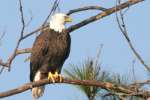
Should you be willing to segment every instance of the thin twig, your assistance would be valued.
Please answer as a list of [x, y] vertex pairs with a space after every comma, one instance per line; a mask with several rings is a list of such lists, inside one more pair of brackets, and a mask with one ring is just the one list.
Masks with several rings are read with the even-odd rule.
[[33, 19], [32, 11], [29, 11], [30, 17], [29, 21], [26, 23], [26, 27], [28, 27], [32, 21]]
[[2, 32], [2, 33], [0, 37], [0, 45], [1, 43], [1, 42], [6, 33], [6, 31]]
[[3, 65], [2, 68], [0, 70], [0, 74], [2, 74], [2, 73], [5, 68]]
[[61, 0], [55, 0], [55, 1], [50, 12], [46, 18], [41, 26], [37, 29], [25, 35], [24, 35], [22, 39], [25, 39], [30, 36], [33, 35], [33, 34], [38, 32], [44, 29], [47, 29], [49, 25], [46, 24], [49, 18], [52, 14], [54, 11], [55, 13], [56, 8], [57, 8], [60, 1]]
[[[5, 34], [6, 34], [5, 30], [0, 37], [0, 45], [1, 47], [2, 40]], [[3, 65], [2, 68], [0, 70], [0, 75], [2, 73], [5, 67]], [[0, 60], [0, 64], [2, 62], [1, 58]], [[1, 68], [1, 64], [0, 66]]]
[[[19, 0], [19, 7], [21, 18], [22, 28], [20, 34], [21, 34], [19, 39], [17, 43], [13, 53], [11, 57], [8, 59], [7, 63], [3, 63], [1, 59], [0, 64], [1, 65], [9, 68], [9, 72], [10, 70], [11, 67], [10, 67], [13, 60], [18, 54], [26, 53], [30, 53], [31, 51], [31, 49], [29, 48], [25, 49], [21, 51], [22, 50], [18, 50], [18, 48], [20, 44], [20, 42], [29, 36], [28, 34], [24, 36], [25, 23], [24, 18], [23, 9], [22, 2], [23, 1]], [[41, 30], [43, 30], [41, 29], [46, 27], [42, 27], [30, 33], [31, 34], [35, 33]], [[58, 5], [57, 1], [56, 4], [53, 6], [57, 6], [58, 6]], [[47, 22], [46, 21], [49, 19], [46, 19], [43, 24]], [[54, 7], [53, 11], [54, 10], [57, 8], [55, 7]], [[55, 0], [58, 1], [60, 0]]]
[[22, 2], [23, 1], [19, 0], [20, 10], [21, 17], [22, 27], [20, 39], [23, 37], [24, 30], [25, 26], [24, 16], [23, 11]]
[[[16, 56], [21, 54], [30, 53], [31, 53], [32, 49], [33, 48], [24, 48], [26, 49], [21, 49], [16, 51]], [[0, 58], [0, 65], [5, 67], [9, 68], [9, 64], [8, 63], [4, 63]], [[9, 58], [9, 59], [13, 59], [14, 57], [13, 53]]]
[[10, 72], [10, 68], [12, 67], [10, 67], [13, 60], [16, 56], [16, 53], [20, 44], [20, 43], [22, 40], [24, 32], [25, 27], [24, 16], [23, 11], [22, 2], [23, 1], [19, 0], [19, 5], [20, 9], [19, 7], [20, 11], [21, 18], [22, 28], [20, 33], [20, 37], [14, 50], [14, 52], [11, 58], [11, 59], [8, 60], [9, 70]]
[[141, 85], [142, 86], [148, 84], [150, 84], [150, 80], [144, 80], [146, 81], [143, 81], [139, 82], [141, 81], [136, 81], [136, 82], [131, 84], [130, 86]]
[[135, 60], [133, 60], [132, 63], [132, 73], [134, 82], [136, 82], [136, 78], [135, 71]]
[[[123, 13], [120, 11], [119, 15], [120, 13], [120, 21], [117, 13], [116, 14], [116, 18], [119, 28], [121, 31], [121, 32], [127, 41], [128, 44], [130, 48], [134, 54], [140, 62], [147, 70], [148, 71], [150, 72], [150, 68], [145, 62], [138, 52], [137, 52], [132, 43], [128, 35], [128, 31], [127, 31], [124, 19], [124, 13]], [[116, 5], [116, 9], [117, 11], [117, 7]], [[134, 0], [132, 1], [137, 1], [135, 0]]]
[[42, 26], [46, 26], [45, 25], [52, 14], [54, 12], [55, 12], [59, 4], [60, 0], [55, 0], [55, 1], [49, 14], [44, 21], [42, 25]]

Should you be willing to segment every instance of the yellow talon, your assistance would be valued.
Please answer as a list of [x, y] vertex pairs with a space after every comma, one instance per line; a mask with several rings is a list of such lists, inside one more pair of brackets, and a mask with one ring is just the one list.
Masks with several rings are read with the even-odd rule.
[[63, 79], [61, 75], [59, 74], [58, 73], [56, 70], [55, 75], [54, 73], [56, 80], [57, 78], [59, 82], [62, 82]]
[[62, 76], [59, 74], [58, 74], [57, 70], [54, 74], [50, 72], [48, 74], [48, 79], [54, 83], [55, 83], [55, 80], [58, 80], [60, 82], [64, 81], [63, 80]]
[[50, 72], [48, 74], [48, 79], [54, 83], [55, 83], [55, 79], [53, 78], [55, 78], [53, 74]]
[[59, 74], [59, 82], [61, 83], [63, 81], [63, 77]]
[[54, 75], [54, 76], [56, 79], [59, 75], [57, 71], [56, 71]]

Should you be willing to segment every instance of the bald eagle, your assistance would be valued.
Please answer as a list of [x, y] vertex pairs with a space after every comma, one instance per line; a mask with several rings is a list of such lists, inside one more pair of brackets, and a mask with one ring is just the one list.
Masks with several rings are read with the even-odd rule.
[[[65, 23], [70, 22], [73, 20], [68, 16], [65, 14], [61, 13], [57, 13], [52, 16], [50, 21], [49, 24], [49, 28], [41, 31], [40, 35], [37, 37], [33, 45], [32, 49], [30, 67], [30, 81], [32, 82], [44, 79], [49, 77], [53, 79], [53, 75], [57, 75], [56, 74], [61, 72], [62, 67], [65, 61], [68, 57], [70, 52], [70, 48], [71, 40], [69, 33], [66, 31], [65, 30]], [[32, 97], [36, 99], [43, 95], [44, 91], [44, 86], [42, 86], [38, 87], [32, 88]]]

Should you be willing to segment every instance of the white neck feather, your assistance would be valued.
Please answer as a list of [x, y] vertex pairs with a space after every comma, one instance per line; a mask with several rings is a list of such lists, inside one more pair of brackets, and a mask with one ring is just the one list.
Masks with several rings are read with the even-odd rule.
[[61, 32], [65, 29], [64, 23], [62, 23], [55, 21], [50, 21], [50, 27], [49, 25], [50, 29], [53, 29], [54, 31]]

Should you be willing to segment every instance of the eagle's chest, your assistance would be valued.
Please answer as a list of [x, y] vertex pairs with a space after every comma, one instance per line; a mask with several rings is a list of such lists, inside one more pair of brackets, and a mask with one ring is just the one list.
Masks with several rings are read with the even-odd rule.
[[61, 51], [62, 50], [67, 49], [69, 40], [68, 41], [67, 37], [61, 36], [56, 36], [52, 38], [49, 38], [48, 42], [50, 42], [48, 44], [50, 49], [55, 49], [56, 51], [56, 49]]
[[56, 57], [61, 57], [62, 55], [62, 57], [68, 54], [66, 53], [69, 53], [70, 49], [70, 36], [66, 34], [58, 33], [60, 34], [57, 33], [55, 34], [51, 34], [48, 38], [47, 36], [47, 41], [46, 45], [48, 45], [47, 48], [48, 46], [49, 55]]

